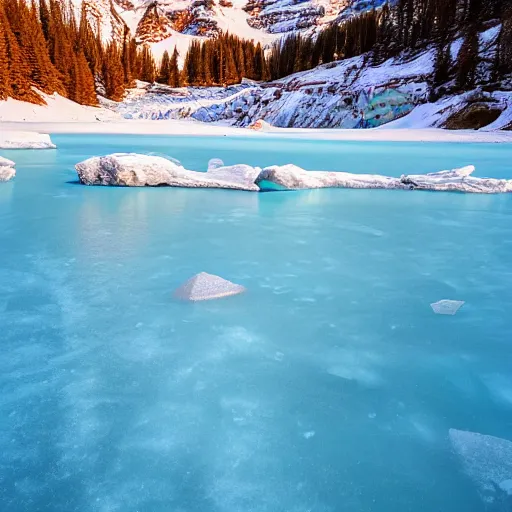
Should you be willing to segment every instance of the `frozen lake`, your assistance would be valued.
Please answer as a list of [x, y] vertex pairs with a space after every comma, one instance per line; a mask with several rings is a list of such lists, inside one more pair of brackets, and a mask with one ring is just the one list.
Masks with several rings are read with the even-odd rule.
[[[305, 168], [395, 175], [433, 171], [476, 164], [476, 176], [511, 177], [512, 145], [332, 142], [274, 139], [54, 135], [58, 150], [0, 152], [18, 163], [16, 180], [0, 186], [0, 512], [457, 512], [510, 511], [510, 501], [481, 496], [482, 483], [453, 450], [448, 433], [451, 427], [512, 440], [512, 342], [510, 322], [512, 307], [512, 195], [489, 196], [378, 190], [324, 190], [259, 194], [220, 190], [90, 188], [77, 184], [73, 164], [93, 155], [130, 151], [170, 155], [190, 169], [205, 170], [209, 158], [256, 165], [293, 163]], [[247, 294], [216, 301], [194, 304], [174, 302], [172, 292], [189, 277], [204, 270], [245, 286]], [[455, 317], [435, 315], [429, 304], [444, 298], [467, 301]], [[499, 462], [490, 457], [486, 462], [491, 469]]]

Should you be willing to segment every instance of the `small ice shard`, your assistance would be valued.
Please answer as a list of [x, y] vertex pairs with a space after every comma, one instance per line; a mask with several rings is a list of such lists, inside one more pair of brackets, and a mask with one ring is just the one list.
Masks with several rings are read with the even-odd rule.
[[512, 491], [512, 442], [502, 438], [465, 431], [450, 429], [449, 434], [450, 440], [454, 450], [461, 460], [465, 472], [476, 484], [482, 497], [485, 501], [492, 502], [502, 493], [509, 496]]
[[240, 285], [233, 283], [218, 276], [202, 272], [191, 278], [175, 291], [175, 297], [182, 300], [193, 301], [199, 301], [216, 299], [239, 294], [245, 292], [246, 288]]
[[458, 311], [465, 303], [464, 301], [452, 300], [444, 299], [437, 302], [431, 304], [432, 310], [433, 308], [434, 313], [444, 315], [455, 315]]
[[224, 161], [218, 158], [213, 158], [209, 160], [207, 170], [209, 171], [222, 167], [224, 167]]

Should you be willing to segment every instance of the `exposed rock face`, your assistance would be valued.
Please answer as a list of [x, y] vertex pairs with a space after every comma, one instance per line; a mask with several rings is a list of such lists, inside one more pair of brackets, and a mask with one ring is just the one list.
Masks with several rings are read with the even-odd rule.
[[330, 22], [339, 16], [350, 16], [358, 12], [380, 6], [384, 0], [249, 0], [243, 1], [221, 0], [71, 0], [78, 14], [83, 3], [85, 4], [91, 26], [100, 33], [102, 38], [121, 40], [128, 28], [139, 42], [156, 43], [170, 36], [171, 29], [184, 34], [215, 37], [221, 29], [242, 37], [246, 36], [247, 25], [266, 33], [279, 34], [297, 30], [313, 30], [319, 25]]
[[174, 293], [175, 298], [188, 301], [200, 301], [217, 299], [240, 294], [246, 291], [245, 287], [231, 282], [215, 275], [202, 272], [187, 281], [179, 288]]
[[[125, 32], [128, 28], [126, 24], [115, 8], [112, 0], [82, 0], [86, 10], [89, 23], [92, 28], [98, 32], [103, 39], [114, 39], [122, 42]], [[117, 5], [123, 5], [123, 8], [134, 8], [133, 4], [128, 0], [115, 0]], [[78, 0], [73, 1], [77, 9], [81, 6]]]
[[2, 157], [0, 157], [0, 182], [5, 182], [10, 180], [15, 177], [16, 172], [14, 168], [15, 162]]
[[459, 111], [451, 115], [444, 124], [445, 128], [454, 130], [463, 129], [480, 129], [496, 121], [500, 116], [503, 110], [502, 106], [498, 104], [479, 102], [475, 102], [464, 107]]
[[158, 42], [164, 39], [170, 35], [170, 31], [171, 25], [170, 21], [158, 6], [157, 2], [153, 2], [147, 9], [137, 25], [136, 33], [136, 37], [139, 42]]
[[271, 33], [284, 33], [296, 30], [304, 29], [308, 29], [332, 20], [339, 15], [340, 11], [351, 8], [349, 7], [358, 1], [344, 0], [248, 0], [244, 10], [246, 10], [250, 16], [248, 20], [248, 24], [255, 28], [264, 30]]
[[277, 127], [334, 128], [374, 128], [402, 117], [427, 100], [429, 89], [427, 80], [432, 68], [433, 53], [427, 52], [406, 63], [392, 59], [380, 66], [371, 67], [362, 56], [321, 66], [311, 71], [300, 73], [264, 86], [255, 86], [236, 96], [231, 100], [198, 108], [190, 115], [195, 119], [208, 122], [224, 119], [232, 120], [237, 126], [250, 126], [257, 120], [263, 120]]

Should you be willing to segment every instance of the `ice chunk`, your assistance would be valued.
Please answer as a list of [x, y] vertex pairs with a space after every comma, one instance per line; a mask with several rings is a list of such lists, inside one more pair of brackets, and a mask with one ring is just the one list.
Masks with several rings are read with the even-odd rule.
[[119, 153], [101, 157], [93, 157], [79, 163], [75, 167], [81, 183], [89, 185], [138, 186], [163, 186], [193, 188], [219, 188], [258, 191], [259, 189], [254, 182], [255, 178], [259, 173], [261, 169], [243, 165], [233, 166], [214, 169], [206, 173], [188, 170], [168, 158], [164, 158], [159, 156], [130, 153]]
[[15, 162], [8, 159], [0, 156], [0, 168], [3, 167], [13, 167], [15, 166]]
[[488, 178], [476, 178], [471, 176], [475, 169], [475, 166], [467, 166], [462, 168], [421, 175], [404, 175], [400, 178], [403, 183], [410, 186], [413, 189], [437, 191], [453, 191], [477, 193], [495, 193], [512, 192], [512, 180]]
[[466, 302], [463, 301], [444, 299], [437, 302], [431, 304], [432, 309], [436, 314], [447, 315], [455, 315], [458, 311]]
[[220, 167], [224, 167], [224, 163], [221, 159], [217, 158], [213, 158], [209, 160], [207, 170], [210, 171], [214, 170]]
[[0, 182], [5, 182], [11, 180], [15, 176], [16, 172], [14, 168], [15, 164], [13, 161], [7, 159], [0, 156]]
[[261, 184], [261, 188], [267, 189], [271, 188], [285, 190], [309, 189], [324, 188], [362, 188], [367, 189], [378, 188], [405, 189], [409, 187], [396, 178], [377, 175], [355, 174], [340, 172], [316, 171], [307, 171], [299, 167], [291, 164], [280, 166], [272, 166], [264, 168], [256, 180], [256, 184]]
[[32, 132], [24, 132], [1, 130], [0, 133], [0, 149], [52, 149], [57, 147], [53, 144], [48, 134], [44, 134]]
[[466, 474], [478, 485], [480, 493], [484, 499], [493, 501], [497, 493], [511, 494], [512, 487], [511, 483], [512, 477], [512, 442], [501, 438], [465, 431], [450, 429], [449, 436], [455, 452], [460, 458]]
[[215, 275], [201, 272], [187, 281], [179, 288], [175, 292], [175, 297], [183, 300], [194, 301], [198, 301], [216, 299], [239, 294], [246, 291], [245, 287], [231, 282]]

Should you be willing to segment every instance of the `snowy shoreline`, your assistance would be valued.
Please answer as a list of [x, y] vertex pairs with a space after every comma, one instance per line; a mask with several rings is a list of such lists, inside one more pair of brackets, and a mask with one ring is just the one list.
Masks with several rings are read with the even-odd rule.
[[512, 131], [496, 131], [490, 132], [470, 130], [462, 130], [452, 131], [438, 128], [422, 129], [389, 129], [384, 128], [364, 129], [318, 129], [296, 128], [277, 128], [273, 127], [264, 131], [259, 131], [220, 124], [208, 124], [197, 121], [188, 120], [184, 121], [152, 121], [121, 121], [89, 122], [4, 122], [0, 123], [0, 129], [8, 131], [40, 132], [52, 134], [92, 134], [135, 135], [207, 136], [257, 137], [280, 137], [316, 140], [362, 141], [389, 142], [450, 142], [473, 143], [512, 143]]

